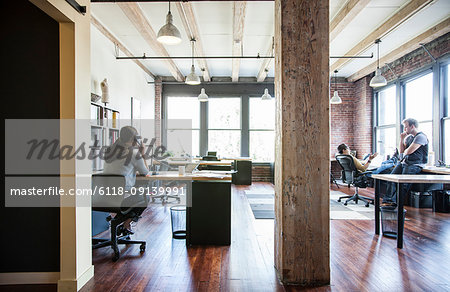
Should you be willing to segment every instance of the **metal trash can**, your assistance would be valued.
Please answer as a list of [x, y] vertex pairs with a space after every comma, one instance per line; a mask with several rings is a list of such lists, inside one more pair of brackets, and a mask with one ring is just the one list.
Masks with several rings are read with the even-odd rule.
[[[398, 217], [397, 212], [398, 212], [398, 208], [393, 206], [383, 206], [379, 209], [381, 209], [381, 218], [382, 232], [383, 236], [384, 236], [392, 238], [397, 238], [397, 221]], [[404, 209], [403, 212], [403, 225], [405, 219], [406, 209]]]
[[170, 207], [171, 217], [172, 235], [174, 239], [185, 239], [186, 237], [186, 206], [184, 205], [176, 205], [178, 206], [174, 206]]

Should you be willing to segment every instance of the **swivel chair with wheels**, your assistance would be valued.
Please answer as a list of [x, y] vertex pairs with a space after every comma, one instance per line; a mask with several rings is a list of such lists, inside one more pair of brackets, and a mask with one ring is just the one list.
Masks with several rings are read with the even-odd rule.
[[370, 198], [358, 195], [358, 188], [366, 188], [368, 183], [369, 177], [368, 179], [367, 174], [371, 173], [370, 171], [362, 172], [362, 173], [358, 171], [354, 163], [352, 156], [348, 155], [337, 155], [336, 159], [342, 169], [342, 181], [350, 186], [351, 185], [355, 185], [355, 193], [352, 195], [350, 195], [339, 197], [338, 202], [341, 202], [341, 199], [347, 199], [344, 203], [345, 207], [349, 201], [355, 201], [355, 205], [360, 200], [366, 203], [365, 206], [369, 208], [369, 203], [373, 204], [374, 200]]
[[119, 194], [125, 189], [125, 177], [121, 175], [101, 174], [96, 174], [92, 176], [92, 210], [111, 213], [116, 213], [114, 217], [109, 216], [105, 219], [110, 222], [110, 231], [111, 235], [109, 239], [105, 238], [92, 238], [93, 249], [95, 249], [107, 246], [111, 246], [114, 252], [113, 261], [117, 261], [121, 255], [117, 244], [140, 244], [140, 251], [144, 253], [146, 246], [146, 241], [141, 241], [131, 240], [129, 234], [118, 234], [123, 222], [129, 219], [136, 221], [143, 209], [147, 208], [147, 199], [145, 195], [141, 196], [133, 195], [129, 201], [125, 196]]

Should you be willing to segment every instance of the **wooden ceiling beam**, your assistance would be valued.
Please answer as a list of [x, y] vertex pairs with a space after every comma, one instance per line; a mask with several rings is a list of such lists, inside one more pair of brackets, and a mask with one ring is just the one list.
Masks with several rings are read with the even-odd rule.
[[[359, 55], [366, 50], [373, 44], [376, 39], [385, 37], [388, 34], [394, 30], [417, 13], [429, 5], [434, 1], [432, 0], [412, 0], [390, 18], [383, 23], [372, 32], [344, 55], [354, 56]], [[343, 67], [346, 64], [352, 59], [344, 58], [339, 59], [331, 65], [330, 70], [332, 72]]]
[[[196, 19], [190, 2], [177, 2], [176, 5], [178, 10], [187, 35], [190, 40], [195, 39], [196, 40], [195, 45], [195, 52], [196, 56], [205, 56], [202, 42], [200, 36]], [[197, 59], [197, 63], [202, 71], [204, 81], [207, 82], [211, 81], [211, 78], [207, 63], [205, 59]]]
[[[262, 63], [258, 74], [257, 77], [257, 82], [263, 82], [267, 76], [269, 71], [269, 67], [272, 60], [273, 59], [268, 58], [264, 58]], [[272, 36], [270, 45], [267, 51], [265, 56], [273, 56], [274, 44], [274, 39]]]
[[[232, 52], [233, 56], [242, 56], [242, 44], [244, 31], [244, 27], [246, 8], [246, 1], [237, 1], [233, 3], [233, 37]], [[232, 59], [232, 82], [238, 82], [239, 78], [240, 59]]]
[[338, 13], [332, 20], [330, 23], [330, 44], [334, 40], [337, 35], [361, 12], [367, 5], [371, 0], [349, 0], [341, 9]]
[[[123, 2], [117, 4], [135, 27], [150, 47], [154, 52], [158, 56], [170, 57], [167, 51], [161, 43], [157, 41], [157, 37], [155, 32], [151, 26], [149, 22], [145, 16], [142, 10], [137, 3], [133, 2]], [[184, 81], [184, 75], [180, 71], [172, 59], [167, 59], [163, 61], [165, 61], [170, 72], [175, 79], [180, 82]]]
[[[421, 43], [427, 43], [449, 32], [450, 30], [450, 18], [446, 18], [445, 20], [434, 26], [423, 33], [415, 37], [389, 53], [381, 58], [380, 59], [380, 64], [390, 63], [422, 46]], [[376, 61], [369, 65], [347, 78], [349, 82], [353, 82], [375, 71], [377, 62]]]
[[[119, 48], [119, 50], [123, 52], [126, 56], [131, 57], [135, 56], [108, 30], [91, 14], [91, 24], [92, 24], [106, 37]], [[132, 60], [132, 61], [136, 63], [141, 69], [154, 79], [158, 78], [143, 64], [143, 63], [136, 59]]]

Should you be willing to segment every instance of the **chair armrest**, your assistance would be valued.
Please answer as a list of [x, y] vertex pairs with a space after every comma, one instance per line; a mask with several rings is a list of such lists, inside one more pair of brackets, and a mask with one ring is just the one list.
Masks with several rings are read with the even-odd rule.
[[372, 171], [366, 171], [358, 174], [361, 176], [362, 175], [372, 174]]

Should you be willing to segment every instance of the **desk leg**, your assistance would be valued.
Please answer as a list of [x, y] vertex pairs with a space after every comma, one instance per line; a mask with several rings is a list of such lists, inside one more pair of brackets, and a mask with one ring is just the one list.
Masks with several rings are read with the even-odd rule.
[[186, 183], [186, 245], [188, 248], [191, 244], [191, 222], [192, 202], [192, 181], [190, 181]]
[[397, 198], [398, 214], [397, 223], [398, 221], [397, 236], [397, 248], [403, 248], [403, 240], [404, 224], [403, 205], [403, 197], [401, 197], [402, 194], [401, 189], [402, 185], [401, 183], [397, 183]]
[[380, 233], [380, 210], [379, 191], [379, 186], [380, 180], [376, 179], [375, 180], [375, 197], [374, 201], [375, 209], [375, 234], [379, 235]]

